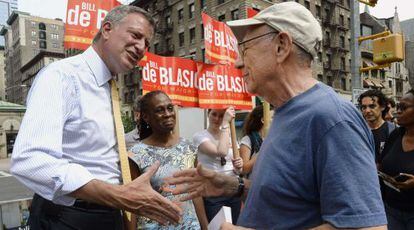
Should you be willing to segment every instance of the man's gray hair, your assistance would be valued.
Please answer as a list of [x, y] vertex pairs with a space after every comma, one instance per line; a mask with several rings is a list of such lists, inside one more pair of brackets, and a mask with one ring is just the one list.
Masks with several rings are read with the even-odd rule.
[[299, 46], [295, 44], [294, 44], [296, 49], [295, 50], [296, 55], [298, 60], [299, 65], [303, 66], [304, 67], [311, 67], [311, 66], [313, 59], [312, 55]]
[[112, 9], [106, 16], [102, 22], [101, 27], [97, 34], [95, 36], [93, 40], [93, 42], [97, 42], [100, 38], [102, 34], [103, 26], [106, 22], [110, 22], [113, 26], [116, 25], [124, 18], [128, 15], [134, 13], [140, 14], [145, 17], [145, 18], [150, 24], [153, 28], [155, 31], [155, 22], [152, 16], [148, 12], [141, 8], [136, 6], [126, 5], [121, 5]]

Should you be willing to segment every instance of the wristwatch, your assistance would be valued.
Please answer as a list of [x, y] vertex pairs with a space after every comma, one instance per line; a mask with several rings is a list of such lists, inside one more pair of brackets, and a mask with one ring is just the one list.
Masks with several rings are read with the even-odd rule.
[[223, 131], [229, 128], [229, 125], [222, 125], [224, 126], [220, 126], [219, 129], [221, 131]]
[[245, 186], [244, 181], [242, 177], [238, 176], [237, 179], [238, 177], [238, 181], [239, 183], [237, 193], [233, 196], [237, 197], [241, 197], [243, 195]]

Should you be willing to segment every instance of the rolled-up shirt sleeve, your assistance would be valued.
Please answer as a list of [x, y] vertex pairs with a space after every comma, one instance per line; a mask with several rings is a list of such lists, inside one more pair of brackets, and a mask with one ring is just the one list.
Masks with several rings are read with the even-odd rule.
[[92, 174], [84, 167], [79, 164], [72, 163], [62, 157], [64, 155], [62, 145], [64, 125], [71, 116], [71, 112], [76, 108], [76, 103], [79, 96], [77, 92], [75, 83], [67, 76], [51, 64], [37, 75], [35, 81], [30, 90], [27, 102], [27, 109], [22, 122], [14, 147], [11, 162], [11, 173], [20, 181], [29, 188], [46, 199], [53, 201], [54, 203], [71, 206], [76, 198], [66, 195], [72, 192], [83, 186], [94, 178]]

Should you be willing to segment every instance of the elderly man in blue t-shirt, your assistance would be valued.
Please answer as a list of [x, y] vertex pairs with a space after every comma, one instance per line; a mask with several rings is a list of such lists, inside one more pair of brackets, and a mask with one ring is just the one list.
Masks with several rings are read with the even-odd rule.
[[380, 193], [374, 158], [374, 143], [369, 129], [356, 108], [350, 103], [343, 100], [329, 87], [319, 82], [312, 77], [311, 61], [316, 57], [322, 37], [321, 27], [309, 10], [295, 2], [286, 2], [274, 5], [262, 11], [253, 18], [228, 22], [239, 41], [239, 58], [235, 66], [242, 70], [249, 91], [262, 97], [276, 107], [275, 116], [268, 135], [262, 146], [250, 181], [240, 178], [230, 177], [218, 174], [203, 168], [199, 165], [196, 169], [183, 171], [168, 179], [171, 184], [186, 183], [186, 186], [177, 187], [173, 193], [189, 192], [187, 197], [224, 195], [231, 196], [243, 194], [249, 188], [246, 203], [237, 223], [240, 227], [224, 224], [222, 229], [243, 229], [243, 227], [259, 229], [328, 229], [345, 228], [368, 229], [386, 229], [386, 219]]

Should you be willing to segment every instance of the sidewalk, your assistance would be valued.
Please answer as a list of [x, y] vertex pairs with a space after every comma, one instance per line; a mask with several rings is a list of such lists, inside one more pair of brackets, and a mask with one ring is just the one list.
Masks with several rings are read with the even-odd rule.
[[10, 158], [6, 158], [4, 159], [0, 159], [0, 171], [2, 171], [9, 172], [10, 166]]

